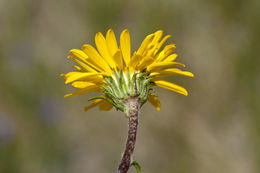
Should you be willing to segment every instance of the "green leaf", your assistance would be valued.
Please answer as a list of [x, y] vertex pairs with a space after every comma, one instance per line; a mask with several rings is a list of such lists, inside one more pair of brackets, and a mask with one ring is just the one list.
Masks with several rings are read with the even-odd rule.
[[154, 93], [149, 93], [150, 96], [154, 96], [157, 97], [159, 96]]
[[137, 161], [134, 161], [130, 164], [133, 165], [136, 169], [137, 173], [141, 173], [141, 167]]

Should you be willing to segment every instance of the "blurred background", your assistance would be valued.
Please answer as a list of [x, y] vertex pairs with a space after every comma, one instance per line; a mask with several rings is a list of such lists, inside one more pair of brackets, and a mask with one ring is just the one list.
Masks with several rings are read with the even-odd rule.
[[[188, 97], [158, 88], [155, 89], [162, 103], [162, 108], [160, 112], [147, 103], [142, 109], [136, 147], [134, 157], [141, 165], [144, 173], [203, 173], [256, 173], [260, 172], [260, 65], [259, 49], [260, 37], [260, 0], [214, 0], [210, 1], [204, 0], [193, 1], [183, 0], [152, 0], [148, 1], [136, 0], [127, 1], [113, 0], [98, 0], [94, 1], [68, 0], [0, 0], [0, 173], [109, 173], [116, 172], [125, 144], [127, 129], [127, 120], [122, 113], [114, 110], [109, 112], [101, 112], [96, 108], [84, 113], [84, 106], [89, 104], [88, 99], [96, 93], [63, 99], [63, 95], [76, 90], [64, 84], [64, 80], [58, 74], [71, 71], [73, 63], [66, 58], [70, 49], [79, 48], [86, 43], [94, 44], [94, 34], [99, 31], [104, 34], [109, 28], [113, 28], [118, 38], [121, 31], [128, 27], [130, 31], [133, 50], [138, 48], [145, 36], [159, 29], [172, 36], [168, 43], [173, 42], [177, 44], [178, 61], [187, 64], [186, 70], [195, 73], [195, 78], [178, 77], [168, 79], [188, 88], [189, 93]], [[128, 173], [135, 173], [134, 167]]]

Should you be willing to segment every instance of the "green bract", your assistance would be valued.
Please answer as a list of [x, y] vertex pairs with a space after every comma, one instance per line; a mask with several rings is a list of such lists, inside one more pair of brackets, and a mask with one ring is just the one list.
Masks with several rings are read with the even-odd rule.
[[133, 97], [139, 97], [141, 104], [141, 106], [146, 102], [149, 96], [153, 95], [150, 91], [152, 86], [154, 86], [154, 83], [152, 82], [152, 78], [146, 74], [146, 72], [137, 73], [137, 72], [132, 73], [128, 70], [125, 72], [121, 71], [114, 71], [114, 75], [112, 76], [105, 76], [104, 79], [106, 83], [107, 84], [102, 86], [103, 90], [104, 96], [99, 96], [91, 98], [90, 100], [99, 99], [103, 99], [107, 101], [111, 104], [118, 110], [124, 112], [127, 110], [125, 102], [126, 99]]

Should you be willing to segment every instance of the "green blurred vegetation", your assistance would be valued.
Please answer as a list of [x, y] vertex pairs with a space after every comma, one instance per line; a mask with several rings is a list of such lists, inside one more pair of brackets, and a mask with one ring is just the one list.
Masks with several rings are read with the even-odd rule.
[[[258, 54], [260, 38], [260, 0], [214, 0], [210, 1], [202, 0], [195, 1], [181, 0], [122, 1], [118, 0], [107, 1], [103, 0], [91, 1], [69, 0], [45, 1], [25, 0], [0, 0], [0, 7], [0, 173], [44, 173], [51, 172], [58, 173], [115, 172], [124, 146], [127, 130], [127, 122], [122, 113], [114, 111], [100, 113], [96, 108], [85, 113], [83, 109], [92, 94], [65, 99], [63, 95], [74, 90], [65, 84], [59, 74], [70, 71], [73, 63], [66, 59], [69, 49], [78, 48], [85, 43], [94, 44], [94, 34], [100, 31], [104, 33], [112, 27], [117, 35], [125, 28], [129, 28], [134, 50], [138, 47], [145, 36], [159, 29], [173, 36], [169, 41], [177, 44], [177, 51], [180, 56], [178, 60], [188, 65], [188, 70], [194, 72], [196, 78], [190, 79], [181, 77], [169, 79], [187, 87], [190, 95], [186, 97], [161, 89], [155, 88], [162, 103], [162, 110], [158, 112], [148, 104], [143, 107], [134, 157], [141, 165], [144, 173], [162, 172], [199, 173], [203, 172], [218, 173], [260, 173], [260, 90], [260, 59]], [[128, 172], [135, 172], [134, 167]]]

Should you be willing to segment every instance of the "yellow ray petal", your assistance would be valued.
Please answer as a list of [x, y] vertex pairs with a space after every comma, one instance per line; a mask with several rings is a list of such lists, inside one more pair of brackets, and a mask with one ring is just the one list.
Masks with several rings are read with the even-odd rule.
[[73, 49], [69, 51], [71, 52], [70, 53], [76, 57], [83, 62], [89, 65], [90, 65], [95, 68], [99, 70], [99, 68], [94, 64], [90, 61], [88, 60], [90, 59], [87, 54], [83, 51], [79, 49]]
[[96, 85], [92, 85], [94, 86], [90, 86], [83, 89], [81, 89], [73, 93], [68, 94], [64, 96], [65, 98], [68, 97], [75, 96], [83, 94], [90, 92], [95, 92], [93, 91], [101, 92], [102, 91], [100, 87]]
[[160, 101], [159, 101], [158, 97], [154, 96], [150, 96], [148, 99], [149, 102], [159, 111], [160, 111], [161, 105]]
[[70, 53], [85, 63], [96, 69], [100, 71], [104, 71], [102, 72], [106, 71], [104, 69], [99, 66], [101, 65], [95, 62], [90, 58], [88, 56], [84, 51], [77, 49], [73, 49], [69, 51], [71, 52]]
[[84, 108], [85, 112], [92, 108], [96, 107], [102, 100], [103, 99], [97, 99], [95, 100], [89, 105]]
[[143, 41], [137, 52], [137, 54], [142, 55], [143, 55], [143, 54], [145, 51], [147, 47], [151, 42], [153, 39], [155, 35], [153, 34], [151, 34], [147, 36]]
[[111, 56], [115, 56], [113, 55], [118, 51], [118, 47], [115, 35], [113, 30], [111, 29], [110, 28], [107, 32], [106, 36], [106, 40], [107, 46]]
[[178, 85], [167, 81], [159, 80], [155, 80], [154, 83], [158, 86], [172, 91], [182, 94], [186, 96], [188, 95], [188, 93], [186, 89]]
[[[149, 43], [146, 49], [149, 50], [155, 49], [153, 48], [157, 45], [150, 43]], [[154, 39], [154, 38], [153, 37], [153, 39]]]
[[119, 48], [115, 54], [114, 54], [113, 58], [116, 63], [119, 70], [122, 70], [123, 68], [123, 64], [122, 55], [120, 50]]
[[176, 49], [176, 45], [174, 44], [169, 44], [171, 45], [166, 45], [164, 48], [159, 54], [156, 60], [158, 62], [162, 61], [171, 53]]
[[112, 105], [108, 102], [105, 100], [101, 100], [103, 101], [99, 102], [99, 110], [104, 111], [108, 111], [112, 109], [113, 107], [113, 105]]
[[195, 77], [194, 76], [191, 72], [185, 71], [179, 70], [181, 69], [171, 68], [173, 69], [168, 69], [161, 71], [151, 73], [150, 75], [158, 78], [160, 77], [164, 77], [178, 75], [191, 77]]
[[[95, 65], [87, 60], [90, 58], [86, 55], [88, 54], [85, 54], [85, 52], [81, 50], [77, 49], [73, 49], [69, 51], [71, 52], [70, 53], [76, 57], [83, 62], [89, 65], [90, 65], [95, 68], [99, 70], [97, 66], [96, 68]], [[68, 58], [70, 58], [69, 56]]]
[[104, 111], [108, 111], [112, 109], [113, 107], [113, 105], [112, 105], [106, 101], [102, 99], [97, 99], [95, 100], [89, 105], [84, 108], [85, 111], [89, 111], [88, 110], [97, 106], [99, 106], [99, 110]]
[[69, 72], [63, 75], [65, 78], [66, 80], [69, 76], [74, 75], [80, 72], [71, 71], [73, 72]]
[[86, 53], [89, 58], [88, 60], [93, 64], [96, 66], [94, 67], [99, 69], [98, 70], [105, 72], [111, 73], [111, 70], [109, 66], [106, 62], [100, 55], [94, 47], [88, 44], [85, 44], [82, 46], [82, 50]]
[[158, 43], [161, 38], [163, 34], [163, 31], [161, 30], [159, 30], [154, 33], [155, 36], [151, 44], [153, 45]]
[[153, 58], [154, 59], [155, 59], [154, 56], [153, 56], [155, 51], [155, 47], [157, 45], [155, 45], [152, 47], [148, 48], [146, 52], [145, 51], [145, 56], [149, 56]]
[[122, 53], [126, 66], [128, 66], [128, 64], [130, 60], [131, 54], [131, 44], [129, 31], [126, 29], [121, 33], [120, 38], [120, 46]]
[[86, 75], [93, 74], [98, 74], [96, 75], [100, 74], [100, 75], [103, 73], [96, 72], [92, 73], [94, 72], [85, 72], [71, 71], [73, 72], [69, 72], [65, 74], [65, 79], [67, 79], [72, 76], [83, 75], [88, 74]]
[[140, 62], [137, 67], [138, 70], [141, 71], [154, 62], [154, 59], [152, 57], [148, 56], [147, 56], [143, 58]]
[[70, 59], [77, 63], [78, 64], [86, 70], [86, 71], [91, 72], [97, 72], [97, 71], [90, 67], [86, 64], [82, 62], [71, 56], [68, 56], [68, 59]]
[[82, 81], [75, 81], [77, 82], [73, 82], [72, 85], [73, 87], [81, 89], [91, 86], [96, 85], [95, 83]]
[[79, 71], [83, 72], [84, 70], [79, 67], [80, 66], [75, 65], [73, 66], [72, 67]]
[[153, 70], [154, 71], [159, 70], [163, 68], [169, 67], [180, 66], [185, 67], [185, 65], [177, 62], [161, 62], [157, 63], [154, 63], [148, 66], [147, 70], [149, 71]]
[[179, 55], [175, 53], [170, 55], [169, 56], [162, 60], [160, 61], [165, 62], [171, 62], [175, 60], [178, 56]]
[[81, 50], [77, 49], [71, 49], [69, 52], [73, 55], [78, 58], [82, 61], [86, 63], [87, 63], [86, 59], [89, 57]]
[[65, 84], [67, 84], [74, 81], [79, 80], [93, 81], [94, 80], [103, 80], [101, 73], [97, 73], [83, 72], [70, 72], [66, 74], [65, 79], [66, 79]]
[[145, 55], [145, 56], [149, 56], [153, 57], [155, 53], [156, 49], [156, 48], [158, 45], [161, 38], [163, 34], [163, 31], [161, 30], [159, 30], [155, 32], [154, 35], [154, 36], [152, 40], [148, 46], [147, 47], [147, 51]]
[[128, 67], [129, 65], [130, 70], [134, 70], [137, 64], [139, 63], [142, 58], [142, 56], [141, 56], [136, 53], [134, 53], [134, 54], [130, 61]]
[[155, 50], [153, 56], [155, 56], [155, 54], [159, 51], [162, 46], [167, 40], [167, 39], [171, 37], [171, 35], [168, 35], [166, 36], [156, 45]]
[[95, 43], [98, 50], [100, 54], [101, 54], [103, 58], [111, 68], [115, 68], [116, 67], [114, 61], [111, 57], [109, 52], [108, 49], [105, 38], [104, 37], [102, 33], [100, 32], [98, 32], [95, 37]]

